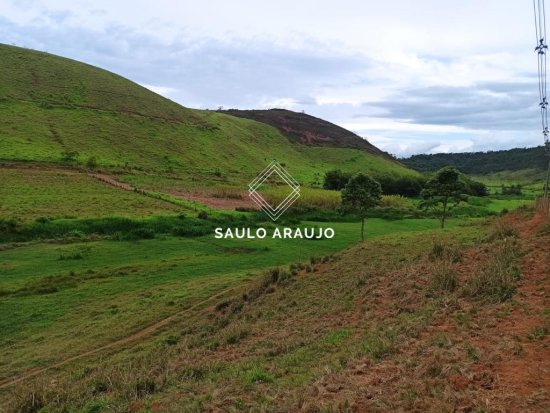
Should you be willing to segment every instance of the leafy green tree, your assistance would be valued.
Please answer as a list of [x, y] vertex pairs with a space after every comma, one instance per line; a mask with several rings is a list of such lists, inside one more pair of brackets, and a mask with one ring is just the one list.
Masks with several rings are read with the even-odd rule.
[[351, 177], [351, 174], [345, 173], [338, 169], [332, 170], [325, 173], [323, 185], [323, 189], [334, 190], [342, 190], [346, 185]]
[[352, 177], [342, 191], [342, 205], [344, 209], [358, 213], [361, 218], [361, 240], [364, 241], [364, 226], [367, 210], [377, 205], [380, 201], [382, 192], [380, 184], [368, 175], [360, 173]]
[[460, 172], [454, 167], [447, 166], [436, 172], [434, 176], [428, 180], [424, 188], [421, 193], [422, 202], [420, 203], [420, 207], [426, 209], [436, 209], [440, 214], [441, 228], [444, 228], [445, 221], [450, 210], [455, 207], [461, 202], [468, 200], [465, 194], [467, 190], [466, 184], [461, 179]]

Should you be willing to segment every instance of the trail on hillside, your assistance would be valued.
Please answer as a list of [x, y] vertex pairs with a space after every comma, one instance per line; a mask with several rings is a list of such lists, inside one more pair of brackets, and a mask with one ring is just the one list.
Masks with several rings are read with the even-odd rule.
[[0, 383], [0, 389], [3, 389], [29, 378], [33, 377], [49, 370], [57, 368], [72, 362], [101, 352], [110, 349], [124, 345], [143, 338], [149, 335], [178, 318], [190, 313], [196, 309], [213, 300], [222, 296], [238, 287], [238, 285], [221, 291], [193, 305], [187, 309], [180, 311], [169, 316], [150, 325], [143, 329], [105, 345], [96, 348], [67, 358], [45, 367], [32, 369], [13, 377], [7, 379]]
[[136, 188], [126, 183], [119, 181], [112, 176], [110, 175], [98, 173], [88, 173], [89, 176], [94, 178], [104, 183], [108, 184], [117, 188], [129, 191], [134, 191], [137, 189]]
[[180, 198], [200, 203], [211, 208], [227, 210], [234, 210], [240, 208], [259, 210], [258, 205], [249, 198], [247, 194], [243, 193], [240, 197], [236, 198], [225, 197], [221, 197], [205, 194], [177, 191], [169, 194], [175, 197]]

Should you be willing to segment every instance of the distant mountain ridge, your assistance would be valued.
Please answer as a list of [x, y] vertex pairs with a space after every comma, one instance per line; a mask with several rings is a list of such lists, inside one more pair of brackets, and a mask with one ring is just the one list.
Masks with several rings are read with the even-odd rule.
[[451, 165], [456, 167], [466, 174], [479, 175], [484, 175], [506, 171], [517, 171], [529, 169], [541, 170], [546, 170], [548, 163], [548, 159], [543, 146], [528, 148], [517, 148], [505, 150], [482, 152], [425, 154], [415, 155], [408, 158], [399, 159], [403, 164], [421, 172], [429, 172], [437, 170], [447, 165]]

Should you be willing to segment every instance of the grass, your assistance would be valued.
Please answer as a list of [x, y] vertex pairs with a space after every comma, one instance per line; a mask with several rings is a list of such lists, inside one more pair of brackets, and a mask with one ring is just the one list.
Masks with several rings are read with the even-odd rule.
[[[339, 223], [323, 224], [306, 222], [302, 225], [330, 225], [336, 232], [334, 239], [313, 241], [293, 240], [214, 240], [212, 235], [195, 238], [181, 238], [170, 236], [158, 236], [151, 240], [74, 242], [69, 244], [42, 243], [0, 251], [0, 267], [2, 272], [0, 301], [2, 314], [0, 326], [3, 351], [1, 376], [5, 377], [15, 372], [54, 360], [61, 354], [65, 356], [111, 341], [179, 310], [187, 308], [213, 294], [252, 278], [262, 269], [297, 262], [308, 262], [311, 257], [334, 253], [359, 240], [359, 227], [357, 223]], [[436, 220], [414, 220], [388, 221], [370, 218], [367, 223], [366, 232], [368, 239], [391, 233], [404, 233], [436, 228]]]
[[[103, 241], [91, 244], [90, 254], [78, 260], [59, 260], [59, 246], [42, 244], [2, 252], [2, 262], [36, 265], [54, 273], [65, 274], [72, 269], [78, 282], [51, 294], [14, 295], [1, 297], [2, 307], [12, 315], [12, 327], [1, 326], [4, 332], [3, 375], [29, 367], [41, 365], [61, 354], [65, 356], [113, 338], [112, 334], [121, 335], [155, 319], [190, 305], [198, 299], [229, 285], [242, 284], [235, 292], [229, 293], [206, 310], [180, 318], [177, 322], [140, 343], [97, 359], [77, 361], [60, 373], [48, 372], [45, 378], [55, 374], [57, 386], [53, 391], [47, 380], [17, 384], [16, 397], [6, 393], [6, 402], [21, 406], [35, 393], [52, 412], [64, 406], [77, 412], [103, 402], [112, 409], [123, 410], [134, 402], [149, 406], [156, 401], [177, 404], [179, 409], [207, 410], [221, 400], [231, 400], [231, 406], [244, 411], [280, 408], [294, 411], [300, 404], [299, 395], [320, 377], [346, 371], [348, 361], [360, 356], [378, 364], [398, 355], [400, 342], [422, 330], [434, 313], [433, 301], [414, 285], [417, 281], [406, 276], [418, 260], [430, 251], [433, 237], [440, 230], [411, 231], [427, 224], [425, 220], [384, 221], [372, 219], [369, 235], [378, 227], [378, 236], [326, 260], [310, 257], [324, 254], [335, 244], [322, 241], [294, 244], [269, 242], [267, 252], [258, 241], [245, 243], [249, 250], [232, 255], [232, 267], [241, 271], [226, 275], [227, 249], [235, 244], [215, 241], [210, 238], [145, 240], [134, 243]], [[314, 270], [309, 275], [293, 274], [283, 270], [271, 271], [260, 278], [245, 267], [252, 264], [256, 268], [283, 262], [313, 262]], [[416, 311], [397, 315], [393, 301], [376, 298], [385, 291], [413, 292]], [[480, 238], [480, 227], [469, 225], [445, 229], [444, 233], [466, 242]], [[347, 236], [338, 240], [338, 249], [357, 239], [357, 223], [334, 224], [337, 233]], [[29, 279], [32, 269], [18, 266], [7, 279], [12, 289], [21, 286], [21, 277]], [[105, 278], [85, 280], [81, 274], [85, 261], [98, 274], [115, 271]], [[358, 288], [355, 276], [362, 273], [367, 284]], [[122, 260], [126, 267], [117, 267]]]
[[70, 217], [127, 216], [141, 217], [154, 214], [173, 213], [184, 210], [184, 208], [165, 202], [128, 191], [124, 191], [101, 183], [82, 173], [64, 169], [4, 168], [0, 168], [0, 178], [2, 182], [0, 189], [0, 217], [16, 217], [22, 220], [28, 220], [44, 217]]
[[[321, 189], [304, 187], [300, 189], [300, 197], [294, 202], [293, 206], [300, 208], [312, 208], [330, 210], [335, 210], [341, 207], [341, 195], [339, 191], [332, 191]], [[289, 188], [284, 186], [276, 186], [274, 187], [270, 187], [265, 190], [260, 191], [261, 195], [273, 205], [278, 205], [289, 195]]]
[[182, 184], [186, 187], [233, 184], [244, 188], [274, 158], [286, 165], [291, 175], [305, 185], [310, 185], [328, 170], [342, 168], [351, 172], [366, 171], [376, 175], [417, 176], [415, 172], [399, 164], [359, 150], [343, 148], [311, 147], [291, 142], [276, 129], [265, 124], [217, 112], [187, 109], [121, 77], [89, 65], [47, 54], [0, 44], [0, 57], [3, 63], [0, 73], [0, 118], [0, 159], [72, 164], [84, 166], [93, 158], [97, 168], [132, 176], [139, 181], [143, 175], [159, 175], [176, 179], [147, 178], [154, 185], [159, 179], [163, 186], [173, 184], [173, 188], [182, 190]]
[[520, 253], [518, 243], [514, 238], [508, 237], [494, 242], [491, 247], [491, 255], [477, 273], [469, 280], [465, 290], [466, 295], [475, 298], [484, 300], [490, 302], [501, 302], [510, 299], [515, 291], [515, 285], [521, 275], [516, 262]]

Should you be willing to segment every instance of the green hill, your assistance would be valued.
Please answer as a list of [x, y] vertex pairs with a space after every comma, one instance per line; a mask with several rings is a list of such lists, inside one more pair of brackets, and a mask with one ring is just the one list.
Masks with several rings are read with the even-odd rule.
[[133, 176], [153, 176], [179, 180], [177, 185], [196, 186], [217, 184], [242, 185], [263, 169], [267, 162], [274, 158], [285, 164], [292, 175], [306, 185], [317, 179], [324, 171], [335, 168], [353, 171], [365, 171], [377, 176], [408, 176], [417, 174], [395, 161], [362, 149], [349, 144], [349, 137], [340, 145], [336, 140], [330, 147], [305, 145], [296, 141], [292, 142], [277, 129], [266, 124], [213, 111], [195, 110], [183, 107], [115, 74], [83, 63], [41, 52], [0, 44], [0, 116], [3, 121], [0, 125], [0, 161], [31, 161], [80, 165], [97, 163], [99, 168], [111, 168], [111, 172]]
[[401, 160], [402, 163], [412, 168], [422, 172], [429, 172], [437, 170], [445, 166], [451, 165], [456, 167], [466, 174], [477, 175], [487, 175], [507, 171], [513, 171], [536, 170], [541, 171], [546, 170], [548, 162], [543, 146], [529, 148], [516, 148], [508, 150], [481, 152], [457, 153], [419, 154]]

